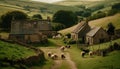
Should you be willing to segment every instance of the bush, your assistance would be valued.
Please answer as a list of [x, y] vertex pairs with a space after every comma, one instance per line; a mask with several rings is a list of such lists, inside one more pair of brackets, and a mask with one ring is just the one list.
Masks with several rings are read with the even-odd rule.
[[69, 33], [68, 33], [64, 36], [68, 36], [66, 37], [71, 38], [71, 34]]
[[57, 31], [65, 28], [65, 25], [60, 23], [52, 23], [51, 26], [52, 24], [52, 29], [55, 31]]
[[64, 43], [69, 44], [75, 44], [77, 42], [75, 40], [71, 39], [64, 39], [64, 41], [63, 39]]

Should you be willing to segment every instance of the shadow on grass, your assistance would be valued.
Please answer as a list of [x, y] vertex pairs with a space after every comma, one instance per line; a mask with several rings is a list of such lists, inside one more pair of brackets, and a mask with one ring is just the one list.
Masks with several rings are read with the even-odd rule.
[[51, 41], [49, 41], [45, 43], [31, 43], [30, 45], [37, 47], [56, 47], [54, 46], [58, 45]]

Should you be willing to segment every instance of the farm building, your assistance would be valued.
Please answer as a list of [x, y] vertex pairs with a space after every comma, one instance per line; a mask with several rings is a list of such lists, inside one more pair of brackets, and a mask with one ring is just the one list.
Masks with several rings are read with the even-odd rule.
[[104, 42], [109, 40], [108, 34], [107, 33], [103, 28], [99, 27], [92, 28], [89, 26], [87, 21], [83, 21], [81, 22], [80, 22], [76, 28], [71, 32], [71, 37], [72, 39], [77, 41], [78, 40], [81, 38], [82, 38], [82, 41], [87, 44], [91, 44], [89, 45], [93, 44], [96, 44]]
[[86, 35], [85, 37], [86, 33], [90, 31], [90, 26], [89, 26], [87, 21], [83, 21], [81, 22], [80, 22], [76, 28], [71, 32], [71, 38], [74, 40], [79, 40], [77, 39], [82, 38], [83, 41], [85, 41], [85, 39]]
[[86, 43], [91, 44], [89, 45], [101, 43], [105, 42], [109, 40], [109, 37], [106, 31], [101, 27], [96, 27], [92, 29], [86, 34]]
[[17, 40], [27, 42], [40, 42], [44, 40], [47, 40], [47, 37], [53, 36], [55, 33], [55, 31], [52, 31], [51, 22], [48, 20], [13, 20], [11, 24], [11, 31], [9, 37], [9, 38], [13, 40]]

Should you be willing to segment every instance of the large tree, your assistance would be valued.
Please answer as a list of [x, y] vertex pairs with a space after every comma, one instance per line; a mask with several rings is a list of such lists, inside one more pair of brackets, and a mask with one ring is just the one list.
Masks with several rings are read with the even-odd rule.
[[110, 35], [111, 36], [115, 34], [115, 28], [113, 24], [111, 22], [110, 24], [109, 22], [107, 31], [108, 35]]
[[25, 12], [17, 11], [10, 11], [12, 12], [7, 12], [7, 13], [2, 15], [1, 18], [1, 28], [3, 28], [5, 30], [10, 31], [11, 25], [12, 18], [13, 19], [18, 20], [22, 19], [26, 19], [27, 18], [27, 14], [23, 13]]
[[71, 11], [67, 11], [62, 10], [58, 11], [54, 14], [53, 18], [53, 22], [56, 22], [64, 24], [66, 27], [69, 27], [77, 23], [78, 21], [77, 15]]

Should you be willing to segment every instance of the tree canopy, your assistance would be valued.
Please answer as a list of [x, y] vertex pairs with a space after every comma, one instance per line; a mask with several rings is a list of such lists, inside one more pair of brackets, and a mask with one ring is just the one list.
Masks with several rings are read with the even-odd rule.
[[6, 30], [10, 31], [11, 25], [12, 18], [13, 19], [18, 20], [22, 19], [26, 19], [27, 18], [27, 14], [23, 13], [25, 12], [17, 11], [10, 11], [12, 12], [7, 12], [7, 13], [2, 15], [1, 18], [1, 29], [2, 27], [5, 31]]
[[34, 19], [42, 19], [42, 16], [40, 14], [36, 14], [31, 17]]
[[113, 24], [111, 23], [109, 23], [108, 26], [107, 33], [110, 35], [114, 35], [115, 31], [115, 28]]
[[55, 22], [63, 24], [67, 27], [69, 27], [77, 23], [78, 21], [77, 15], [71, 11], [67, 11], [61, 10], [59, 11], [57, 11], [53, 16], [53, 22]]

